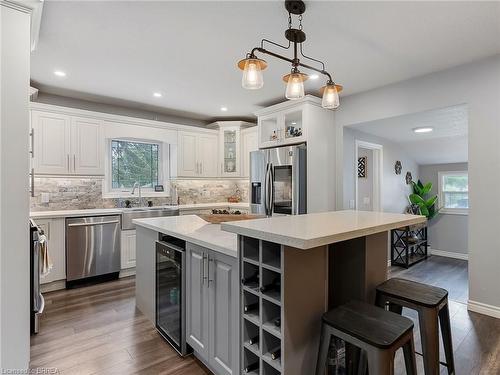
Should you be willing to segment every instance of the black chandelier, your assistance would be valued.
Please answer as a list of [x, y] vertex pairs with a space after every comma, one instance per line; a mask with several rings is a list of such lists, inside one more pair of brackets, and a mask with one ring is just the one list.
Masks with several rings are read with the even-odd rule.
[[[286, 0], [285, 7], [289, 14], [288, 23], [288, 28], [285, 32], [285, 37], [288, 41], [288, 46], [282, 45], [266, 39], [262, 39], [259, 47], [255, 47], [246, 56], [246, 58], [238, 62], [238, 66], [243, 72], [242, 83], [242, 87], [246, 89], [260, 89], [263, 85], [263, 76], [262, 71], [266, 69], [267, 65], [266, 61], [257, 57], [255, 53], [259, 52], [291, 63], [291, 72], [282, 78], [287, 83], [285, 95], [287, 99], [292, 100], [300, 99], [304, 97], [304, 83], [309, 77], [307, 74], [300, 72], [299, 67], [305, 68], [319, 73], [327, 77], [326, 85], [319, 90], [322, 97], [322, 108], [335, 109], [339, 107], [339, 93], [343, 87], [334, 82], [330, 73], [325, 70], [325, 64], [321, 61], [305, 55], [302, 48], [302, 44], [306, 39], [306, 35], [302, 28], [302, 16], [305, 11], [305, 2], [298, 0]], [[289, 58], [268, 50], [264, 48], [264, 43], [268, 43], [287, 50], [293, 46], [293, 58]], [[309, 65], [300, 61], [298, 53], [300, 53], [301, 58], [312, 61], [316, 65], [321, 66], [321, 68]], [[292, 28], [292, 15], [297, 16], [299, 24], [298, 28]]]

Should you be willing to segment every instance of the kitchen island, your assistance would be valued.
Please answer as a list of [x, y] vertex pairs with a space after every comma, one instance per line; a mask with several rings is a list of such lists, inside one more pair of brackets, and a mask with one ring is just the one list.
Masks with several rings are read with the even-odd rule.
[[246, 367], [257, 368], [249, 373], [265, 375], [285, 374], [289, 375], [314, 373], [322, 312], [352, 299], [374, 302], [374, 288], [387, 278], [388, 242], [388, 230], [404, 226], [425, 223], [426, 219], [422, 216], [356, 211], [340, 211], [292, 216], [280, 216], [212, 225], [195, 215], [133, 220], [137, 227], [137, 258], [136, 295], [137, 307], [155, 324], [155, 298], [156, 242], [166, 235], [185, 241], [185, 306], [181, 318], [186, 324], [186, 342], [193, 347], [195, 353], [215, 374], [228, 375], [241, 374]]
[[242, 279], [240, 307], [240, 343], [241, 367], [253, 369], [254, 374], [273, 375], [282, 374], [291, 375], [312, 374], [315, 370], [321, 323], [321, 315], [329, 309], [353, 299], [374, 303], [375, 286], [387, 279], [388, 251], [388, 231], [400, 227], [425, 223], [426, 219], [422, 216], [358, 211], [338, 211], [292, 216], [283, 216], [222, 224], [222, 230], [238, 234], [240, 275]]

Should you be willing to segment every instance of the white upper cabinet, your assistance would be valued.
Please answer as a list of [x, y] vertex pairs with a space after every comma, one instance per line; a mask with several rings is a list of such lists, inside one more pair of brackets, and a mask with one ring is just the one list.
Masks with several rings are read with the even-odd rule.
[[77, 174], [88, 175], [100, 175], [104, 174], [103, 153], [104, 145], [104, 141], [101, 123], [99, 120], [73, 117], [71, 129], [73, 160], [73, 172]]
[[103, 151], [104, 144], [101, 121], [96, 119], [76, 117], [50, 112], [33, 111], [31, 116], [34, 140], [34, 166], [36, 174], [73, 175], [104, 175]]
[[217, 177], [217, 162], [218, 138], [216, 134], [179, 131], [178, 138], [178, 177]]
[[218, 139], [217, 135], [209, 134], [201, 134], [198, 139], [198, 152], [200, 161], [201, 175], [204, 177], [217, 177], [218, 153]]
[[250, 127], [252, 128], [245, 129], [241, 131], [241, 177], [249, 177], [250, 173], [250, 152], [258, 150], [258, 134], [257, 127]]
[[34, 143], [33, 152], [35, 173], [44, 174], [68, 174], [70, 165], [69, 157], [70, 153], [70, 134], [71, 124], [70, 117], [65, 115], [52, 113], [46, 113], [34, 111], [31, 118], [33, 131]]

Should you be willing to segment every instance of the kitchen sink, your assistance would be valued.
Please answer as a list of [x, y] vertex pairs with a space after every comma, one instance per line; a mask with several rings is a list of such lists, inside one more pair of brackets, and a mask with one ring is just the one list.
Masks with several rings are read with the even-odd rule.
[[122, 210], [121, 230], [131, 230], [135, 229], [135, 224], [131, 221], [135, 219], [156, 217], [173, 216], [179, 216], [179, 209], [174, 206], [168, 206], [166, 207], [142, 207], [126, 208]]

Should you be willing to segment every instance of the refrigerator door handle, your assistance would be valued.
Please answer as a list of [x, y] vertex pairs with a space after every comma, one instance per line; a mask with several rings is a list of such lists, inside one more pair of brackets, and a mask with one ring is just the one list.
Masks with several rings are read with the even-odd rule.
[[264, 181], [264, 185], [265, 189], [264, 190], [265, 194], [264, 198], [265, 214], [268, 215], [269, 209], [268, 203], [269, 201], [268, 196], [269, 198], [269, 186], [268, 182], [269, 168], [269, 164], [270, 163], [266, 164], [266, 169]]
[[266, 209], [266, 215], [268, 216], [272, 216], [274, 196], [273, 179], [273, 168], [272, 163], [268, 163], [267, 165], [266, 174], [266, 195], [265, 199]]

